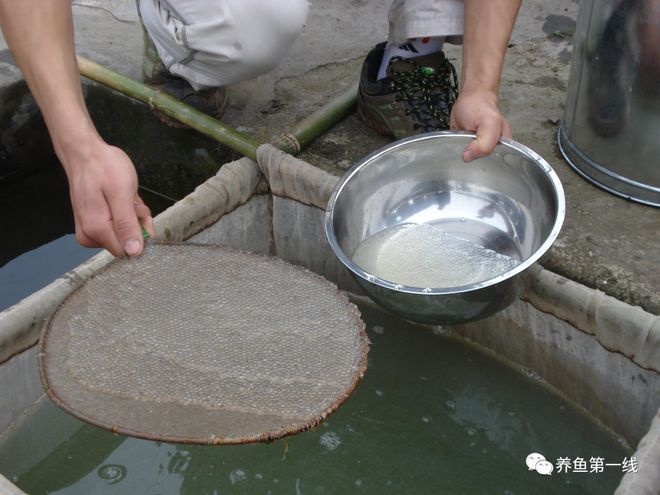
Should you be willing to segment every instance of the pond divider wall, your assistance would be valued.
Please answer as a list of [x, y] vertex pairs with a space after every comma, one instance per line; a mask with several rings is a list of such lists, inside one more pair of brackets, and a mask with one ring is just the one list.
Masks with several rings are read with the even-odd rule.
[[[657, 467], [660, 463], [660, 326], [658, 317], [538, 267], [530, 273], [525, 297], [498, 314], [479, 322], [439, 330], [476, 344], [540, 379], [583, 408], [633, 446], [637, 446], [638, 472], [625, 475], [617, 494], [653, 494], [660, 490]], [[337, 284], [340, 289], [356, 294], [360, 291], [348, 272], [334, 255], [325, 238], [324, 227], [325, 205], [338, 178], [290, 156], [269, 145], [262, 145], [257, 152], [259, 164], [245, 158], [223, 165], [217, 174], [197, 187], [195, 191], [159, 215], [155, 220], [159, 239], [223, 244], [233, 247], [277, 256], [315, 271]], [[35, 347], [43, 322], [68, 294], [113, 259], [104, 251], [0, 314], [0, 432], [4, 431], [43, 395], [38, 375]], [[23, 493], [0, 475], [0, 495]]]

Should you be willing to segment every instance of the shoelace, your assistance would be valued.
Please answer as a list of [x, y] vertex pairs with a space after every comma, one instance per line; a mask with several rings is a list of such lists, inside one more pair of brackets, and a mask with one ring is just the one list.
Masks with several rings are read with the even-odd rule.
[[449, 120], [452, 107], [458, 96], [458, 80], [454, 66], [446, 58], [439, 68], [425, 67], [420, 67], [416, 61], [401, 57], [394, 57], [391, 62], [402, 63], [410, 65], [410, 70], [404, 71], [393, 69], [390, 77], [393, 90], [397, 92], [396, 101], [405, 101], [407, 105], [406, 114], [413, 116], [413, 128], [427, 131], [440, 130], [445, 130], [449, 128]]

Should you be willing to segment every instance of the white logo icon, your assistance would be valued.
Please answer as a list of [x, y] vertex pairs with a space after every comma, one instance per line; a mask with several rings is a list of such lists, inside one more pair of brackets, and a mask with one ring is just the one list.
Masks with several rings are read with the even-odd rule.
[[547, 461], [543, 455], [538, 453], [532, 453], [527, 456], [526, 461], [529, 470], [534, 470], [538, 473], [542, 475], [551, 475], [554, 468], [553, 464]]

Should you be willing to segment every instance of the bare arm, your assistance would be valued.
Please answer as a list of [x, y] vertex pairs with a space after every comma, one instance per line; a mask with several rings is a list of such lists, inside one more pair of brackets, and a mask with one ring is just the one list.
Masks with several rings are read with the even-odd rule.
[[143, 246], [140, 223], [153, 235], [154, 230], [150, 212], [137, 194], [137, 177], [132, 162], [123, 151], [104, 142], [95, 129], [84, 103], [74, 48], [71, 0], [0, 0], [0, 25], [6, 40], [44, 117], [55, 151], [67, 174], [76, 227], [76, 239], [84, 246], [103, 246], [115, 255], [140, 253]]
[[476, 131], [477, 139], [467, 146], [463, 154], [465, 162], [489, 154], [502, 136], [511, 137], [509, 125], [499, 112], [498, 95], [505, 53], [520, 5], [522, 0], [465, 0], [465, 21], [461, 92], [452, 112], [451, 119], [451, 127], [461, 129]]

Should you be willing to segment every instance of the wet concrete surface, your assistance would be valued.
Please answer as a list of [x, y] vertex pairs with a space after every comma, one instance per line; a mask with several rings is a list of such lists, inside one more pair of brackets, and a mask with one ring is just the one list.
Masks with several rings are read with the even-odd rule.
[[[565, 163], [558, 150], [556, 135], [563, 114], [571, 63], [577, 4], [574, 0], [528, 0], [523, 3], [508, 51], [500, 94], [501, 106], [511, 125], [515, 139], [536, 151], [549, 162], [561, 178], [567, 196], [567, 214], [564, 227], [545, 264], [551, 270], [656, 314], [660, 314], [660, 209], [633, 203], [600, 190], [580, 177]], [[357, 81], [362, 60], [372, 45], [386, 38], [388, 1], [339, 0], [335, 2], [314, 2], [305, 31], [283, 63], [271, 73], [229, 88], [230, 103], [225, 122], [265, 142]], [[131, 0], [111, 0], [103, 3], [90, 0], [76, 0], [74, 8], [78, 52], [129, 76], [139, 79], [142, 49], [141, 30]], [[372, 132], [354, 113], [311, 145], [301, 156], [309, 162], [340, 175], [358, 160], [391, 140]], [[9, 97], [12, 85], [22, 78], [6, 52], [4, 42], [0, 38], [0, 99]], [[460, 73], [460, 47], [447, 46], [446, 51]]]

